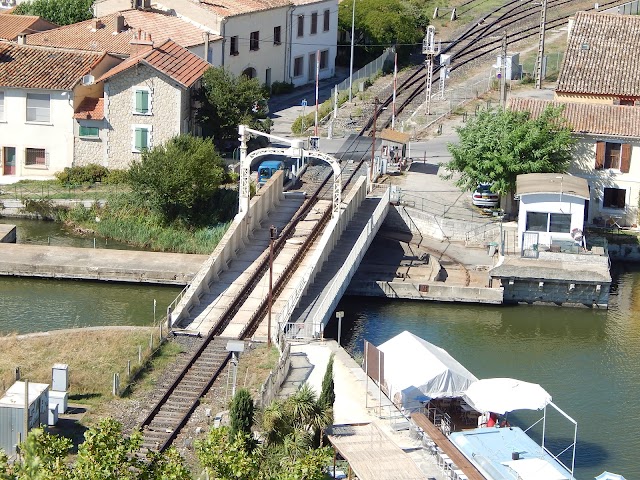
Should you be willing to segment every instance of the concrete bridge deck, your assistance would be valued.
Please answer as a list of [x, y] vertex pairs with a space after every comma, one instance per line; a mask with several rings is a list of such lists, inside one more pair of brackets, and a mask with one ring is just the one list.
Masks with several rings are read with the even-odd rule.
[[129, 250], [95, 249], [0, 243], [0, 275], [68, 279], [75, 279], [177, 285], [185, 285], [189, 283], [207, 257], [206, 255], [197, 255], [157, 252], [149, 252]]

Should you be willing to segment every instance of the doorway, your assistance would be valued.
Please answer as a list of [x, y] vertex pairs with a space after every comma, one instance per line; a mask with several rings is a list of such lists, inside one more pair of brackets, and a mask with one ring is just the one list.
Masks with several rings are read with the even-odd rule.
[[16, 157], [16, 151], [15, 147], [3, 147], [3, 175], [15, 175]]

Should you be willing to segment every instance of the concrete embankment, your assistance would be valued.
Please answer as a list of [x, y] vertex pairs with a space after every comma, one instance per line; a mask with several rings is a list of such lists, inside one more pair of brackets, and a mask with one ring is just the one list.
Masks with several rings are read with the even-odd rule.
[[0, 224], [0, 243], [16, 243], [16, 226], [12, 225]]
[[91, 249], [0, 243], [0, 275], [13, 276], [71, 279], [177, 285], [185, 285], [189, 283], [208, 256], [200, 255], [123, 250]]

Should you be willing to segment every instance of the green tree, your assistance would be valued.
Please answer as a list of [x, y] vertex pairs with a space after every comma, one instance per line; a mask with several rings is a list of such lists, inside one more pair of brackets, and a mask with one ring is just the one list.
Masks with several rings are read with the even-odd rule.
[[458, 128], [459, 142], [449, 144], [448, 148], [453, 158], [444, 166], [446, 172], [442, 178], [449, 179], [458, 174], [455, 184], [462, 189], [471, 191], [481, 183], [493, 183], [492, 190], [503, 195], [515, 191], [517, 175], [531, 173], [564, 173], [570, 164], [573, 141], [570, 128], [562, 116], [562, 107], [556, 108], [550, 106], [537, 118], [530, 118], [530, 112], [518, 112], [507, 110], [497, 110], [484, 111], [469, 121], [463, 128]]
[[212, 428], [205, 439], [196, 441], [195, 446], [196, 453], [203, 467], [214, 473], [213, 478], [221, 480], [252, 480], [258, 478], [261, 461], [261, 452], [257, 449], [250, 449], [249, 444], [253, 441], [250, 437], [239, 434], [231, 439], [227, 427]]
[[189, 135], [181, 135], [169, 140], [166, 144], [157, 146], [150, 150], [143, 152], [141, 160], [132, 162], [129, 173], [129, 182], [137, 195], [160, 213], [167, 223], [180, 219], [192, 225], [212, 223], [211, 212], [215, 210], [212, 201], [225, 177], [225, 169], [223, 161], [215, 149], [211, 140], [193, 137]]
[[[421, 41], [423, 34], [419, 27], [418, 20], [413, 11], [406, 2], [399, 0], [357, 0], [355, 14], [355, 37], [354, 42], [358, 49], [354, 54], [356, 62], [361, 65], [362, 61], [358, 62], [358, 57], [364, 57], [363, 60], [379, 54], [385, 47], [393, 45], [408, 45], [408, 50]], [[343, 1], [338, 5], [338, 29], [351, 33], [353, 2]]]
[[334, 381], [333, 376], [334, 354], [331, 354], [327, 366], [323, 379], [321, 392], [318, 401], [321, 405], [328, 407], [333, 407], [335, 400]]
[[222, 67], [214, 67], [206, 71], [202, 80], [203, 85], [200, 94], [201, 106], [197, 113], [197, 119], [203, 129], [204, 134], [212, 137], [216, 146], [222, 150], [226, 150], [238, 144], [238, 125], [243, 124], [260, 131], [269, 132], [271, 123], [267, 116], [267, 102], [269, 95], [267, 89], [261, 86], [256, 78], [249, 79], [244, 75], [237, 77]]
[[14, 13], [21, 15], [33, 15], [40, 16], [47, 20], [60, 26], [67, 25], [91, 19], [93, 16], [92, 8], [93, 0], [28, 0], [18, 5]]
[[230, 417], [230, 426], [229, 433], [232, 440], [238, 434], [246, 436], [250, 436], [253, 423], [254, 413], [254, 403], [249, 391], [245, 389], [239, 389], [234, 396], [231, 403], [229, 415]]

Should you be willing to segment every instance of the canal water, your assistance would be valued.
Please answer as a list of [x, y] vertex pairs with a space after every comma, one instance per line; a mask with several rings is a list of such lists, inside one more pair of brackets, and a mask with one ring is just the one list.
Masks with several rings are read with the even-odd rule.
[[[337, 308], [344, 312], [341, 337], [343, 346], [357, 358], [361, 358], [365, 338], [377, 346], [405, 329], [445, 349], [479, 378], [510, 377], [541, 384], [553, 397], [553, 402], [578, 422], [578, 438], [576, 454], [576, 477], [582, 480], [592, 479], [605, 470], [622, 474], [628, 479], [640, 479], [640, 437], [637, 433], [640, 415], [640, 267], [618, 273], [617, 292], [608, 311], [536, 306], [504, 306], [500, 307], [439, 304], [424, 302], [373, 300], [369, 298], [345, 297]], [[548, 411], [547, 440], [551, 440], [557, 453], [572, 442], [573, 430], [565, 419]], [[526, 428], [542, 415], [520, 413], [515, 419], [519, 425]], [[335, 319], [328, 327], [326, 333], [335, 337]], [[420, 365], [406, 365], [410, 369], [419, 369]]]
[[[387, 301], [347, 296], [337, 308], [344, 311], [342, 343], [356, 358], [361, 357], [364, 338], [377, 346], [405, 329], [445, 349], [478, 377], [512, 377], [541, 384], [552, 396], [555, 403], [578, 422], [578, 438], [576, 476], [581, 480], [591, 480], [605, 469], [622, 474], [629, 480], [640, 479], [640, 436], [636, 434], [640, 417], [640, 346], [640, 267], [618, 267], [610, 309], [606, 311], [552, 307], [519, 306], [503, 307], [399, 301]], [[89, 325], [150, 325], [153, 321], [153, 300], [157, 303], [158, 318], [181, 289], [172, 287], [11, 278], [0, 277], [0, 333], [17, 332], [21, 333]], [[564, 418], [550, 415], [547, 436], [553, 446], [568, 446], [574, 435]], [[512, 419], [525, 427], [538, 417], [520, 413]], [[327, 335], [335, 335], [335, 321], [327, 327]], [[52, 230], [40, 234], [40, 239], [52, 236]], [[35, 238], [35, 234], [26, 232], [26, 238]], [[46, 228], [59, 228], [53, 223]]]

